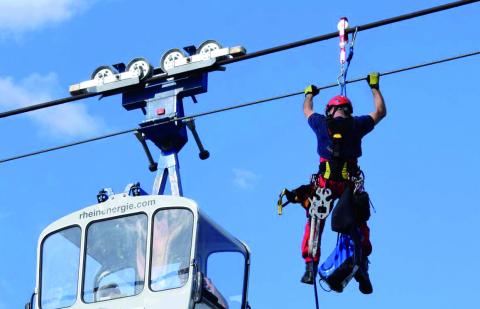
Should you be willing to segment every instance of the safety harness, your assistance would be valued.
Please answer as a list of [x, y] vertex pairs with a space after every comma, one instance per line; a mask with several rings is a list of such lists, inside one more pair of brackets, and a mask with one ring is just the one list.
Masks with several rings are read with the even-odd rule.
[[359, 168], [356, 159], [352, 158], [348, 158], [345, 152], [345, 137], [351, 134], [353, 134], [355, 125], [354, 118], [350, 116], [346, 118], [338, 118], [334, 119], [332, 115], [333, 115], [338, 107], [334, 106], [333, 108], [335, 109], [333, 113], [327, 113], [327, 126], [329, 135], [332, 141], [331, 148], [331, 159], [327, 160], [328, 159], [321, 158], [319, 169], [319, 175], [328, 180], [343, 181], [349, 180], [354, 175], [358, 174]]

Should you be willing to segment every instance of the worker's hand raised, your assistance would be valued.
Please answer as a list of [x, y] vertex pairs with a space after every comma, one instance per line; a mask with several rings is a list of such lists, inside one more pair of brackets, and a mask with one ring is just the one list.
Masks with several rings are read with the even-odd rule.
[[314, 85], [310, 85], [306, 87], [304, 91], [305, 95], [305, 96], [309, 94], [312, 94], [312, 96], [316, 96], [320, 92], [318, 88]]
[[380, 74], [377, 72], [373, 72], [369, 74], [368, 73], [367, 79], [366, 77], [368, 83], [370, 87], [370, 88], [375, 89], [379, 89], [379, 84]]

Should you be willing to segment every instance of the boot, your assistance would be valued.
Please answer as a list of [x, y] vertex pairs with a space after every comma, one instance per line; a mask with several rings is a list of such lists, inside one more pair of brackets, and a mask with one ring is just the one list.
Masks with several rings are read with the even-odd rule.
[[359, 289], [361, 293], [366, 294], [371, 294], [373, 291], [373, 287], [370, 280], [368, 272], [368, 266], [369, 262], [368, 258], [366, 258], [360, 263], [359, 268], [355, 274], [354, 278], [359, 284]]
[[317, 271], [317, 264], [313, 262], [307, 262], [306, 265], [306, 270], [304, 274], [301, 279], [302, 284], [303, 283], [312, 285], [314, 283], [316, 271]]

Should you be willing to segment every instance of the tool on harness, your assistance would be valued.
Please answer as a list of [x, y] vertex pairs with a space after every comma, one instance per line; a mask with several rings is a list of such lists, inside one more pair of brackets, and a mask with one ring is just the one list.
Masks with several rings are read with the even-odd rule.
[[[282, 215], [283, 211], [283, 207], [287, 206], [291, 201], [289, 198], [290, 195], [293, 194], [292, 192], [285, 188], [280, 192], [279, 198], [277, 202], [277, 209], [278, 215]], [[287, 199], [288, 200], [284, 202], [283, 199], [285, 196]]]
[[369, 195], [365, 190], [364, 186], [365, 178], [363, 171], [359, 169], [357, 173], [349, 179], [353, 184], [354, 188], [352, 200], [352, 204], [354, 205], [355, 213], [355, 217], [357, 222], [364, 222], [368, 221], [371, 215], [370, 208], [371, 206], [375, 210], [371, 201]]
[[318, 187], [315, 192], [315, 193], [309, 200], [310, 204], [309, 213], [310, 217], [318, 218], [323, 220], [328, 216], [331, 211], [333, 202], [332, 193], [331, 189]]
[[[278, 199], [277, 204], [277, 209], [278, 215], [282, 215], [283, 211], [283, 207], [284, 207], [291, 203], [301, 204], [304, 209], [308, 210], [310, 203], [309, 198], [314, 194], [316, 189], [317, 175], [313, 174], [308, 185], [302, 185], [291, 191], [285, 188], [281, 192]], [[284, 202], [284, 196], [287, 199]]]
[[[277, 203], [277, 210], [279, 215], [281, 215], [284, 207], [290, 203], [299, 203], [307, 210], [310, 223], [310, 232], [308, 244], [308, 256], [315, 257], [319, 248], [320, 235], [321, 221], [326, 219], [332, 210], [333, 208], [333, 195], [331, 189], [327, 188], [322, 188], [318, 186], [318, 175], [313, 173], [309, 185], [303, 185], [291, 191], [287, 189], [283, 189], [280, 194]], [[287, 201], [283, 201], [285, 196]]]
[[337, 81], [340, 87], [340, 94], [346, 96], [346, 85], [347, 75], [350, 63], [353, 57], [354, 51], [354, 46], [358, 29], [356, 28], [351, 41], [349, 50], [347, 56], [346, 47], [349, 43], [349, 40], [347, 30], [349, 26], [347, 17], [342, 17], [339, 22], [337, 26], [339, 33], [339, 37], [340, 41], [339, 45], [340, 49], [340, 73], [337, 79]]
[[309, 199], [310, 205], [309, 211], [310, 223], [310, 232], [308, 244], [308, 255], [313, 258], [316, 256], [318, 250], [320, 238], [320, 231], [321, 221], [326, 219], [330, 213], [333, 205], [333, 198], [332, 191], [328, 188], [324, 188], [316, 187], [314, 195]]
[[357, 173], [352, 175], [346, 185], [344, 190], [332, 212], [331, 227], [333, 231], [346, 234], [351, 232], [354, 227], [361, 223], [369, 220], [370, 216], [370, 201], [368, 193], [364, 189], [364, 181], [363, 172], [359, 169]]
[[354, 194], [358, 193], [363, 192], [365, 191], [364, 184], [365, 180], [365, 176], [363, 172], [359, 167], [356, 172], [350, 177], [351, 182], [354, 184]]

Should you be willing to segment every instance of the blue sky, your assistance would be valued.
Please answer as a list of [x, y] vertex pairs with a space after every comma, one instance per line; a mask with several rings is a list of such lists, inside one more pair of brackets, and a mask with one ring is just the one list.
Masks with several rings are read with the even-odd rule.
[[[480, 258], [480, 251], [475, 247], [480, 212], [478, 205], [479, 144], [474, 136], [480, 130], [476, 72], [480, 67], [477, 57], [386, 77], [381, 80], [381, 88], [387, 103], [388, 115], [364, 141], [360, 163], [367, 176], [366, 185], [377, 211], [370, 221], [374, 251], [371, 257], [371, 275], [375, 290], [372, 296], [361, 295], [353, 281], [343, 294], [319, 293], [322, 308], [350, 308], [354, 304], [364, 308], [434, 307], [438, 308], [467, 307], [476, 302], [479, 271], [473, 266]], [[0, 6], [0, 111], [67, 96], [68, 85], [88, 79], [92, 71], [100, 65], [126, 62], [138, 56], [147, 57], [156, 67], [164, 51], [214, 39], [226, 46], [243, 45], [250, 52], [336, 30], [337, 19], [346, 15], [353, 26], [446, 3], [442, 1], [299, 1], [288, 3], [269, 1], [178, 1], [164, 5], [159, 1], [95, 0], [2, 0]], [[200, 118], [196, 126], [212, 158], [200, 162], [195, 144], [189, 143], [180, 154], [181, 170], [185, 196], [195, 199], [210, 216], [249, 245], [253, 252], [249, 298], [253, 308], [314, 308], [312, 288], [299, 282], [304, 267], [299, 250], [305, 219], [300, 207], [288, 207], [281, 218], [276, 215], [276, 197], [281, 188], [304, 184], [318, 167], [315, 139], [302, 114], [302, 96], [267, 104]], [[34, 288], [37, 237], [47, 224], [69, 213], [95, 203], [97, 190], [109, 186], [119, 193], [128, 182], [140, 181], [149, 192], [154, 176], [148, 170], [143, 151], [132, 134], [0, 165], [0, 309], [22, 307]], [[365, 76], [369, 71], [384, 71], [479, 49], [475, 33], [480, 5], [474, 4], [401, 23], [359, 33], [349, 77]], [[309, 83], [320, 85], [333, 83], [338, 73], [338, 41], [331, 40], [268, 56], [229, 65], [227, 71], [210, 73], [209, 92], [198, 97], [199, 104], [186, 103], [186, 115], [257, 99], [301, 90]], [[138, 111], [127, 112], [121, 106], [119, 96], [101, 100], [93, 99], [0, 120], [0, 158], [6, 157], [116, 130], [133, 127], [143, 119]], [[365, 82], [348, 86], [356, 114], [369, 113], [373, 107], [370, 91]], [[327, 229], [322, 237], [324, 258], [332, 249], [337, 235]], [[316, 110], [322, 110], [327, 99], [339, 91], [335, 89], [321, 92], [315, 101]]]

